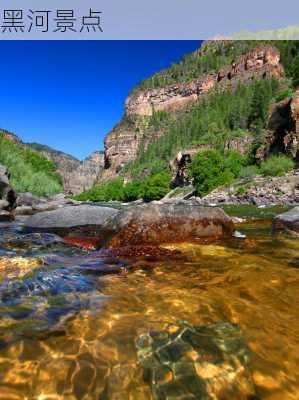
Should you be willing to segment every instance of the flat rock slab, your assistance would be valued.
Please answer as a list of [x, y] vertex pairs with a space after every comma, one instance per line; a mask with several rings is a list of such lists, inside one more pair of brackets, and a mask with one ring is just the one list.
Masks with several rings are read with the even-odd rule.
[[136, 344], [139, 363], [143, 366], [145, 380], [150, 384], [154, 400], [162, 400], [201, 399], [205, 400], [226, 399], [232, 399], [244, 400], [255, 399], [255, 390], [250, 371], [250, 354], [239, 327], [225, 322], [219, 322], [211, 325], [195, 326], [190, 325], [185, 322], [180, 322], [161, 331], [150, 331], [140, 335], [137, 340]]
[[108, 247], [115, 248], [136, 245], [159, 245], [159, 243], [188, 241], [200, 238], [216, 238], [231, 237], [234, 230], [234, 225], [230, 217], [228, 217], [222, 209], [199, 206], [187, 201], [163, 204], [154, 202], [152, 203], [128, 208], [123, 210], [113, 217], [108, 220], [104, 227], [108, 238]]
[[76, 206], [69, 206], [51, 211], [40, 212], [30, 217], [26, 220], [25, 227], [34, 231], [43, 231], [55, 233], [65, 236], [70, 235], [76, 235], [83, 236], [84, 232], [88, 236], [97, 236], [102, 233], [102, 228], [107, 219], [116, 215], [119, 211], [112, 208], [106, 207], [101, 207], [89, 205], [80, 205]]
[[282, 230], [289, 231], [293, 231], [299, 233], [299, 207], [294, 207], [294, 208], [286, 212], [276, 216], [273, 221], [273, 230], [277, 232]]

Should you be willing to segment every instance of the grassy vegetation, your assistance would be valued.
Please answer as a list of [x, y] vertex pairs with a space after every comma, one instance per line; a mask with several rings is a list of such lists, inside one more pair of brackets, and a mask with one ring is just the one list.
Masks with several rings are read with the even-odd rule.
[[11, 185], [19, 192], [30, 192], [39, 196], [46, 196], [55, 194], [63, 191], [61, 177], [56, 172], [55, 165], [51, 161], [28, 148], [24, 148], [6, 139], [0, 133], [0, 163], [8, 167], [11, 173]]
[[288, 157], [284, 155], [272, 155], [266, 160], [261, 164], [260, 169], [261, 173], [266, 176], [281, 176], [295, 168], [295, 164], [294, 161]]

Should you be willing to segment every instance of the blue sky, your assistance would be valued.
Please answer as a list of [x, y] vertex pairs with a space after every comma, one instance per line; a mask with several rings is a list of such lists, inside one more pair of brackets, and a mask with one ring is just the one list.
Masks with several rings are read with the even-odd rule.
[[94, 150], [103, 149], [103, 138], [120, 119], [123, 113], [124, 101], [128, 93], [136, 83], [162, 68], [166, 67], [179, 60], [185, 54], [194, 50], [200, 46], [200, 41], [0, 41], [1, 62], [0, 67], [1, 86], [0, 107], [0, 126], [17, 134], [24, 141], [42, 143], [71, 154], [80, 159], [84, 158]]

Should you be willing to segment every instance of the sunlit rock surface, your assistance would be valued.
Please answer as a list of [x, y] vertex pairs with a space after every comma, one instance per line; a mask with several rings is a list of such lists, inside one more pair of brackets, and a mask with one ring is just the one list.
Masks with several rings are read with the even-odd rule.
[[203, 207], [187, 202], [182, 201], [178, 202], [172, 202], [165, 204], [157, 202], [128, 208], [122, 211], [112, 218], [108, 220], [105, 225], [105, 229], [111, 238], [107, 246], [116, 248], [131, 245], [158, 245], [164, 242], [176, 242], [192, 240], [200, 238], [222, 238], [231, 236], [234, 228], [232, 220], [226, 215], [222, 209], [216, 208]]

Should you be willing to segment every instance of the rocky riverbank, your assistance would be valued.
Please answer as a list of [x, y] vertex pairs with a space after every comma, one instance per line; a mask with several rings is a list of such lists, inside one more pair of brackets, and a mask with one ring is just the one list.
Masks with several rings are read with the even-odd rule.
[[241, 204], [266, 205], [295, 205], [299, 203], [299, 170], [295, 170], [280, 177], [266, 177], [259, 175], [253, 177], [249, 179], [241, 179], [237, 181], [232, 185], [228, 187], [220, 187], [213, 191], [202, 199], [196, 198], [199, 203], [203, 205], [215, 204], [219, 205], [228, 204], [240, 205]]

